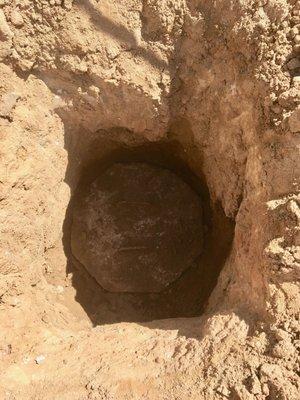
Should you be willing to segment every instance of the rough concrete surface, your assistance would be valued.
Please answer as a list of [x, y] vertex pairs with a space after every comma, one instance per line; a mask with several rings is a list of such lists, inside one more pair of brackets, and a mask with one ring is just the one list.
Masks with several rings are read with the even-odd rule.
[[[299, 361], [300, 335], [300, 199], [299, 188], [300, 166], [299, 148], [300, 120], [300, 0], [0, 0], [0, 307], [0, 399], [7, 400], [203, 400], [298, 400], [300, 396]], [[111, 293], [102, 289], [80, 262], [73, 257], [70, 244], [74, 200], [87, 178], [113, 163], [122, 160], [155, 164], [173, 171], [198, 192], [203, 204], [203, 251], [193, 265], [162, 293]]]
[[112, 292], [160, 292], [184, 272], [202, 251], [202, 211], [201, 200], [191, 188], [173, 173], [165, 169], [145, 163], [115, 163], [98, 176], [88, 187], [87, 191], [82, 190], [80, 198], [72, 211], [71, 245], [72, 253], [85, 267], [101, 286]]

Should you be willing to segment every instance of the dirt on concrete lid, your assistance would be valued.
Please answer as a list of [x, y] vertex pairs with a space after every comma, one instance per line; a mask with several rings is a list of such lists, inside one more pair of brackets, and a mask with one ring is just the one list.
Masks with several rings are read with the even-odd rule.
[[202, 248], [202, 212], [201, 199], [190, 186], [174, 173], [166, 169], [144, 163], [116, 163], [110, 167], [96, 179], [79, 198], [73, 210], [72, 247], [73, 255], [79, 260], [102, 287], [109, 291], [118, 292], [157, 292], [162, 290], [170, 283], [177, 279], [182, 273], [201, 252]]

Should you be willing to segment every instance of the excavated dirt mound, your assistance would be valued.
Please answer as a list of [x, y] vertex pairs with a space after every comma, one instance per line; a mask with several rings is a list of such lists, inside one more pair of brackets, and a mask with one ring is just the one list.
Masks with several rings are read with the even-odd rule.
[[300, 0], [0, 0], [0, 337], [0, 400], [225, 400], [298, 400], [300, 396], [299, 364], [300, 306], [299, 274], [300, 266], [299, 230], [300, 226]]

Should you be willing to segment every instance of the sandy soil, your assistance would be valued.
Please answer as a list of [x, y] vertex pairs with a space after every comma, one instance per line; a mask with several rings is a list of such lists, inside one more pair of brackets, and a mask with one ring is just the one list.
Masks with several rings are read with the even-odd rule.
[[[0, 399], [7, 400], [223, 400], [298, 400], [300, 396], [299, 362], [300, 335], [300, 193], [300, 142], [300, 0], [0, 0], [0, 315]], [[73, 255], [70, 241], [74, 203], [83, 181], [112, 163], [123, 161], [152, 163], [171, 170], [187, 182], [201, 197], [203, 208], [203, 251], [179, 278], [159, 293], [113, 293], [103, 289]]]

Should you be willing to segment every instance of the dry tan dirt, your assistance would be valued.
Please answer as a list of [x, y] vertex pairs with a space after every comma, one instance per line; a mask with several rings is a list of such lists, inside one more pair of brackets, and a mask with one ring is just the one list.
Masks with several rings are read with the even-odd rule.
[[[0, 309], [0, 400], [223, 400], [300, 400], [299, 360], [300, 336], [300, 180], [300, 0], [0, 0]], [[101, 287], [72, 253], [71, 234], [79, 194], [113, 163], [133, 163], [155, 165], [178, 175], [201, 199], [203, 211], [203, 249], [191, 262], [179, 265], [178, 246], [174, 246], [174, 259], [183, 273], [159, 292], [110, 292]], [[129, 281], [126, 268], [145, 286], [146, 278], [138, 270], [134, 260], [146, 255], [133, 238], [122, 274]], [[171, 208], [162, 198], [158, 209], [166, 216]], [[164, 263], [159, 258], [151, 275]], [[150, 191], [145, 203], [152, 205]], [[143, 206], [143, 218], [147, 217], [147, 207]], [[140, 224], [141, 239], [145, 232]]]

